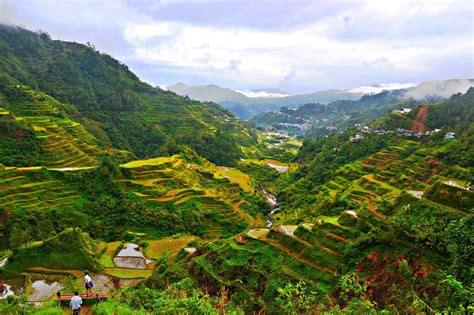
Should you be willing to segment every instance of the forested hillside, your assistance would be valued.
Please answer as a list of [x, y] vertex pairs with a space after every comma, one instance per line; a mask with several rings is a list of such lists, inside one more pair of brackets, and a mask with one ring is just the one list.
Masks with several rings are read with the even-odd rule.
[[0, 72], [3, 76], [2, 81], [12, 78], [17, 82], [47, 94], [67, 105], [67, 113], [69, 117], [83, 124], [88, 131], [93, 134], [101, 145], [129, 151], [140, 158], [178, 152], [178, 145], [189, 145], [203, 156], [218, 164], [231, 164], [243, 156], [240, 146], [250, 146], [256, 144], [256, 136], [247, 124], [237, 119], [227, 110], [213, 103], [200, 103], [153, 87], [139, 80], [126, 66], [108, 55], [98, 52], [91, 46], [51, 39], [46, 33], [34, 32], [19, 28], [0, 25]]

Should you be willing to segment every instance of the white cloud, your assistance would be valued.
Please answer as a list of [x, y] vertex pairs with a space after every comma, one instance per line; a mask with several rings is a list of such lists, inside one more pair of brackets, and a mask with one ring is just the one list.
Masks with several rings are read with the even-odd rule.
[[128, 25], [125, 30], [125, 37], [134, 49], [136, 58], [152, 63], [160, 63], [193, 69], [193, 71], [210, 71], [218, 76], [239, 76], [239, 80], [251, 83], [264, 82], [271, 85], [280, 83], [288, 77], [288, 73], [292, 74], [291, 84], [312, 80], [321, 80], [330, 74], [330, 67], [350, 69], [355, 67], [364, 68], [368, 71], [401, 72], [425, 71], [433, 65], [424, 62], [426, 56], [442, 58], [451, 56], [460, 51], [468, 52], [471, 48], [471, 34], [452, 36], [448, 46], [445, 38], [428, 38], [418, 41], [413, 41], [408, 38], [388, 41], [383, 39], [371, 39], [359, 41], [344, 41], [329, 37], [323, 26], [318, 23], [284, 31], [269, 30], [265, 31], [245, 28], [217, 28], [209, 26], [200, 26], [178, 22], [155, 22], [150, 24], [136, 24]]
[[250, 98], [279, 98], [289, 96], [289, 94], [277, 93], [271, 93], [264, 91], [251, 91], [235, 90], [238, 92]]
[[[474, 32], [472, 21], [473, 8], [471, 0], [405, 0], [391, 1], [369, 0], [337, 0], [333, 2], [303, 1], [288, 2], [288, 10], [276, 12], [284, 17], [284, 22], [276, 24], [271, 0], [267, 8], [261, 3], [253, 5], [244, 0], [231, 8], [240, 12], [226, 11], [226, 1], [179, 1], [163, 0], [156, 2], [70, 0], [66, 1], [24, 1], [2, 0], [0, 4], [0, 21], [23, 25], [33, 30], [40, 29], [46, 30], [55, 38], [93, 43], [97, 48], [120, 59], [141, 77], [153, 83], [173, 83], [191, 78], [194, 84], [215, 83], [245, 90], [264, 85], [281, 87], [289, 90], [302, 89], [308, 91], [327, 88], [347, 88], [378, 82], [419, 82], [424, 80], [474, 76], [472, 37]], [[256, 7], [264, 8], [266, 16], [262, 16], [262, 12], [252, 11]], [[203, 8], [221, 10], [208, 15]], [[268, 25], [267, 20], [275, 21]]]
[[390, 90], [403, 89], [415, 86], [418, 84], [416, 83], [382, 83], [384, 84], [379, 84], [371, 86], [362, 86], [348, 90], [348, 92], [356, 93], [360, 93], [371, 94], [379, 93], [385, 90]]

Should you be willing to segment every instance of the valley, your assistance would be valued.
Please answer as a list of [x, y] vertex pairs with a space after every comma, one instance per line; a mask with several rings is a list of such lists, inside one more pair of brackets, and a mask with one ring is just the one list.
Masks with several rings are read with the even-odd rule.
[[75, 291], [84, 292], [84, 270], [91, 271], [95, 290], [105, 298], [84, 298], [87, 310], [96, 314], [218, 314], [403, 313], [472, 312], [471, 298], [474, 200], [473, 177], [474, 88], [444, 98], [433, 96], [413, 100], [399, 93], [414, 93], [415, 88], [362, 96], [359, 100], [342, 99], [264, 113], [245, 122], [216, 103], [195, 101], [144, 83], [122, 63], [88, 45], [52, 40], [47, 34], [0, 25], [0, 46], [6, 47], [0, 67], [0, 310], [4, 314], [62, 314], [68, 310], [67, 299], [58, 302], [57, 292], [68, 298]]

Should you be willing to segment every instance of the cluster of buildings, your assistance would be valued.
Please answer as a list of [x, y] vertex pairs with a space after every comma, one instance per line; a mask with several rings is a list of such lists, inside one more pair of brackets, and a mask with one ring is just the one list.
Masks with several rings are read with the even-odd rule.
[[[437, 129], [425, 131], [424, 132], [407, 130], [399, 127], [396, 131], [391, 130], [379, 129], [373, 129], [368, 126], [364, 125], [357, 124], [355, 125], [361, 133], [358, 133], [353, 136], [349, 137], [349, 142], [353, 142], [365, 139], [363, 133], [382, 135], [395, 134], [399, 136], [419, 137], [424, 136], [430, 136], [435, 133], [441, 132], [441, 129]], [[447, 139], [455, 139], [455, 133], [451, 132], [447, 132], [444, 137]]]
[[306, 122], [302, 124], [292, 123], [279, 123], [278, 126], [284, 128], [293, 128], [298, 130], [302, 132], [305, 131], [309, 130], [311, 128], [311, 124], [310, 124], [307, 122]]

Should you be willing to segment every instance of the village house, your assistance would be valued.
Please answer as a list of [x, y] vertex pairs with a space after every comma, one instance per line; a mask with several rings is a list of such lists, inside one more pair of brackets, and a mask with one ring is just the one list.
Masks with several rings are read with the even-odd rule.
[[449, 132], [445, 134], [445, 139], [455, 139], [455, 133], [451, 132]]
[[135, 244], [128, 244], [123, 247], [113, 260], [116, 267], [126, 268], [139, 269], [146, 269], [148, 264], [153, 261], [147, 259], [140, 250], [139, 246]]
[[402, 109], [395, 110], [392, 112], [405, 115], [406, 114], [410, 113], [413, 110], [409, 108], [400, 108]]
[[350, 142], [354, 142], [359, 140], [363, 140], [365, 138], [362, 134], [358, 133], [355, 135], [350, 137], [349, 140]]

